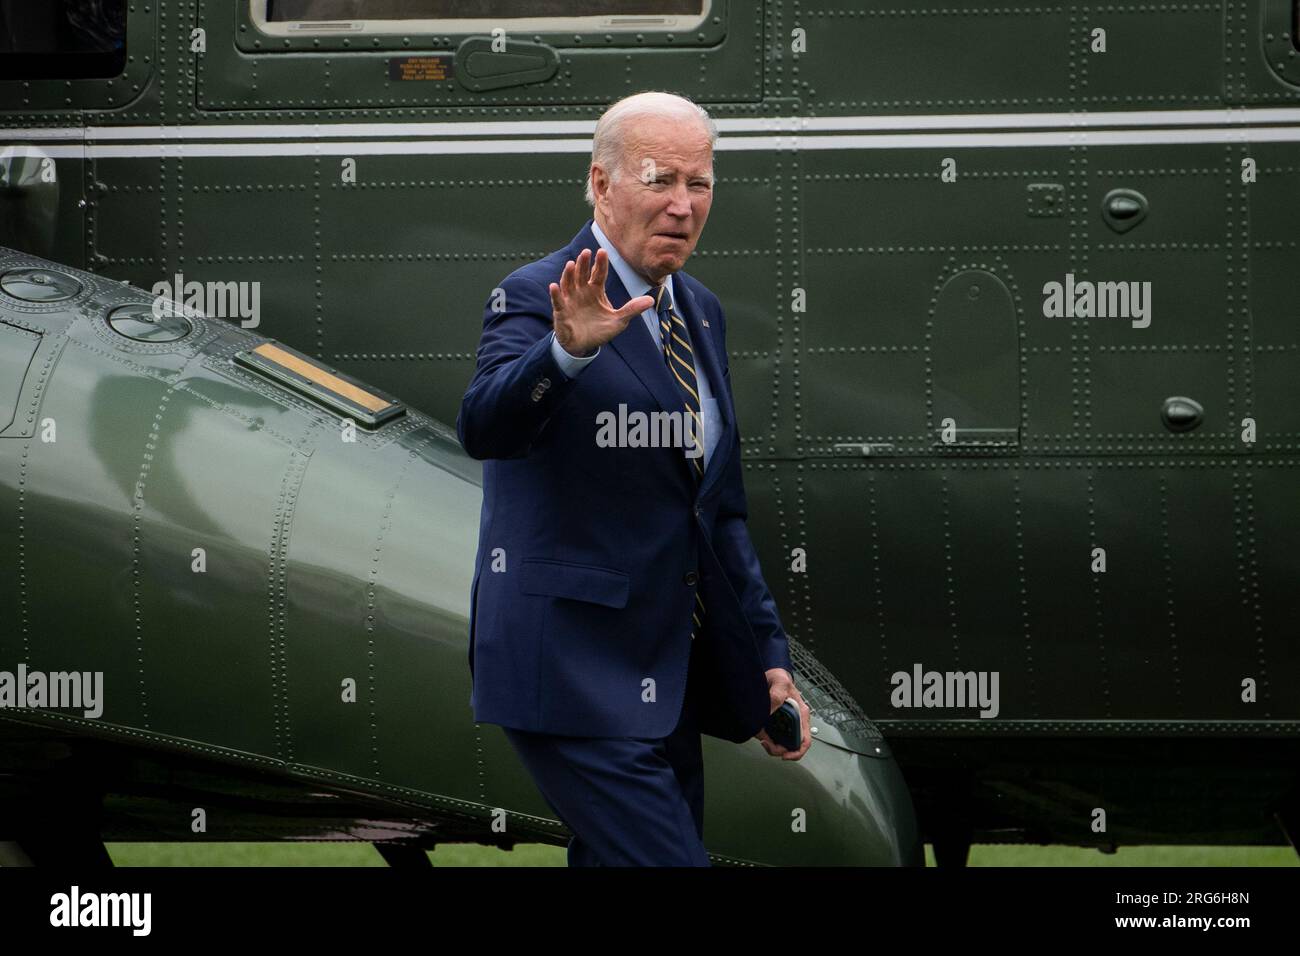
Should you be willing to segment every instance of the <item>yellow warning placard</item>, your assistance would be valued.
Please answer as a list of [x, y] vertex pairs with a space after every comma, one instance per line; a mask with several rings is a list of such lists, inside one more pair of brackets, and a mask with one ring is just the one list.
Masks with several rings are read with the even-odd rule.
[[451, 57], [442, 55], [426, 55], [388, 59], [389, 79], [396, 81], [432, 81], [445, 80], [451, 78]]

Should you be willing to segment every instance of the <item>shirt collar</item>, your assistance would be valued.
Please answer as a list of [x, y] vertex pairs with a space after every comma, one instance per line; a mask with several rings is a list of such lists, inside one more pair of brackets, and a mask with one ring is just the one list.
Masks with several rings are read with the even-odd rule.
[[[600, 247], [606, 250], [611, 266], [620, 279], [632, 299], [639, 294], [647, 294], [654, 298], [656, 294], [656, 287], [652, 286], [647, 279], [628, 264], [593, 219], [592, 224], [592, 231]], [[668, 287], [669, 307], [676, 310], [674, 289], [671, 275], [665, 279]], [[633, 290], [643, 290], [638, 293]]]

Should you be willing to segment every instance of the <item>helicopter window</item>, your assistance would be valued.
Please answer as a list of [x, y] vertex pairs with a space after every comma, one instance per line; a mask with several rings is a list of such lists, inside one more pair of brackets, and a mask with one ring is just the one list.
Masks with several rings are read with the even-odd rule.
[[498, 27], [514, 30], [581, 32], [629, 30], [691, 30], [705, 21], [712, 0], [253, 0], [253, 17], [267, 32], [452, 33], [487, 33]]
[[119, 76], [125, 67], [125, 38], [126, 0], [0, 0], [0, 79], [75, 79]]

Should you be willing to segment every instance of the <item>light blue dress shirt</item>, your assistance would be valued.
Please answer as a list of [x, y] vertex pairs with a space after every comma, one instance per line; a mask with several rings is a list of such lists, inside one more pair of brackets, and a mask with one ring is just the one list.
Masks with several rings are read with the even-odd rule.
[[[720, 435], [720, 422], [717, 403], [702, 362], [697, 359], [695, 364], [704, 434], [703, 464], [706, 469]], [[633, 299], [640, 295], [656, 295], [649, 281], [633, 269], [622, 257], [594, 220], [591, 227], [598, 244], [606, 251], [611, 266]], [[558, 366], [567, 377], [574, 378], [600, 354], [600, 346], [591, 356], [577, 357], [566, 352], [551, 332], [550, 350]], [[663, 355], [662, 336], [657, 313], [652, 305], [641, 313], [648, 332], [651, 336], [658, 354]], [[681, 311], [677, 310], [674, 284], [670, 275], [666, 280], [671, 309], [681, 315]]]

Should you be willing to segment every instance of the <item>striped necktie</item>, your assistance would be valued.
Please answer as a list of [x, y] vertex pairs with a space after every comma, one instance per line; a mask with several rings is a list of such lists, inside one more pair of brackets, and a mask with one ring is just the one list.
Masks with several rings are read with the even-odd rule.
[[682, 318], [671, 309], [670, 298], [666, 293], [667, 279], [656, 292], [656, 309], [659, 319], [665, 362], [673, 375], [682, 393], [685, 407], [693, 422], [693, 435], [701, 447], [700, 454], [690, 458], [697, 482], [702, 479], [704, 471], [702, 449], [704, 438], [693, 351], [688, 330]]
[[[665, 362], [675, 378], [683, 397], [685, 407], [694, 422], [694, 437], [701, 447], [700, 454], [690, 459], [697, 484], [702, 480], [704, 469], [702, 465], [704, 437], [693, 351], [688, 330], [682, 318], [671, 309], [666, 280], [660, 286], [656, 294], [656, 309], [659, 319]], [[692, 639], [696, 638], [702, 627], [705, 607], [697, 586], [693, 611]]]

